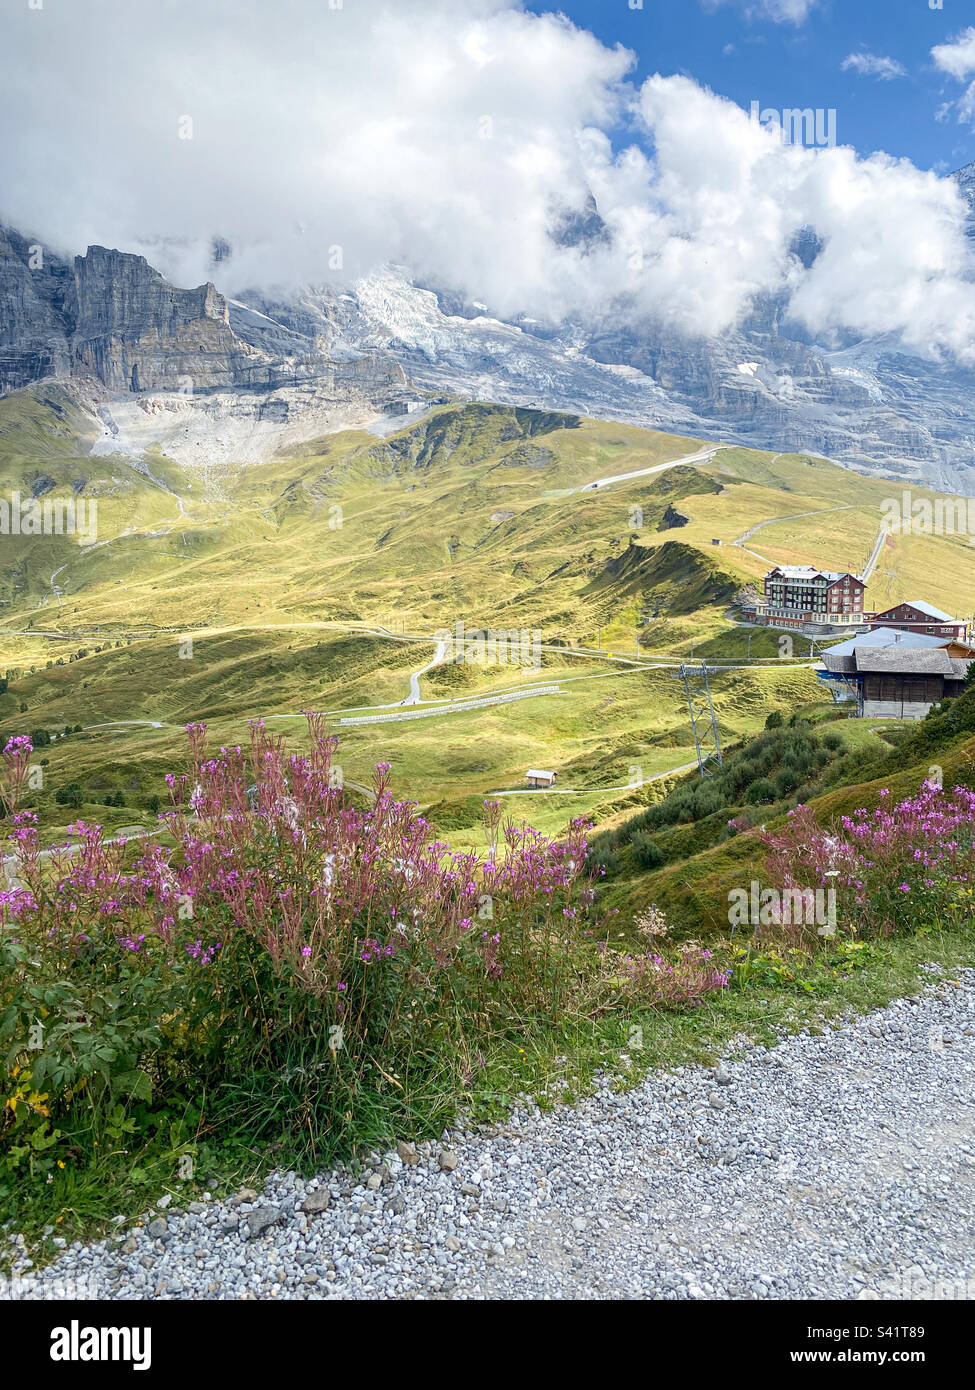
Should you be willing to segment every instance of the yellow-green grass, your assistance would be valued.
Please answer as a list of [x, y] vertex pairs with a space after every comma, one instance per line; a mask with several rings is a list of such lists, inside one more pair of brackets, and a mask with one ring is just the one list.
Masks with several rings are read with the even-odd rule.
[[[670, 670], [610, 664], [546, 651], [538, 673], [505, 667], [448, 668], [421, 679], [421, 695], [448, 702], [441, 706], [384, 711], [388, 715], [434, 714], [342, 726], [344, 717], [360, 717], [368, 698], [403, 699], [408, 690], [408, 673], [428, 660], [431, 645], [351, 633], [315, 633], [316, 641], [301, 631], [226, 634], [194, 639], [192, 658], [183, 659], [174, 640], [158, 638], [110, 649], [18, 681], [0, 700], [0, 727], [5, 733], [81, 723], [87, 731], [57, 740], [34, 755], [45, 758], [45, 822], [59, 823], [64, 809], [49, 805], [55, 791], [77, 781], [87, 793], [96, 780], [111, 791], [121, 790], [137, 820], [145, 800], [155, 794], [165, 798], [164, 774], [185, 764], [184, 723], [206, 719], [214, 745], [246, 741], [248, 720], [258, 716], [298, 746], [304, 733], [303, 707], [331, 711], [329, 724], [340, 740], [338, 758], [350, 783], [368, 784], [377, 761], [391, 761], [396, 792], [429, 807], [446, 828], [472, 829], [457, 822], [456, 805], [500, 790], [519, 790], [530, 766], [551, 768], [559, 773], [560, 787], [579, 790], [580, 795], [505, 797], [505, 812], [532, 819], [546, 830], [560, 829], [571, 815], [594, 815], [597, 820], [630, 792], [634, 780], [648, 779], [689, 762], [695, 757], [682, 687]], [[816, 694], [816, 677], [802, 667], [763, 667], [719, 673], [712, 681], [722, 738], [759, 730], [773, 708], [787, 711]], [[482, 698], [491, 692], [559, 684], [560, 692], [480, 708], [452, 710], [450, 702]], [[479, 809], [459, 815], [460, 822], [479, 820]], [[162, 728], [116, 721], [160, 721]], [[28, 714], [19, 714], [19, 702], [28, 703]]]
[[[82, 550], [70, 537], [18, 538], [5, 547], [6, 626], [82, 632], [102, 624], [120, 630], [327, 620], [380, 622], [425, 631], [463, 619], [469, 625], [542, 627], [544, 635], [589, 642], [602, 630], [608, 645], [628, 649], [639, 612], [639, 598], [592, 587], [633, 538], [650, 549], [674, 540], [698, 550], [736, 581], [759, 577], [765, 564], [731, 542], [752, 524], [798, 510], [818, 513], [800, 523], [779, 523], [758, 533], [754, 547], [770, 557], [857, 568], [865, 562], [892, 485], [823, 463], [741, 449], [720, 450], [711, 464], [684, 466], [591, 492], [565, 492], [593, 478], [651, 466], [696, 451], [699, 441], [601, 422], [486, 406], [444, 407], [429, 421], [382, 441], [362, 432], [344, 432], [296, 449], [266, 464], [225, 472], [217, 496], [200, 475], [156, 456], [146, 466], [173, 491], [168, 493], [120, 458], [90, 460], [79, 415], [77, 456], [47, 470], [63, 490], [75, 473], [108, 490], [100, 501], [99, 546]], [[969, 549], [949, 538], [896, 537], [880, 566], [886, 603], [898, 565], [912, 592], [921, 583], [931, 601], [958, 608], [974, 573]], [[11, 484], [30, 474], [22, 438], [14, 457], [2, 428], [5, 412], [25, 413], [32, 397], [22, 392], [0, 403], [0, 466]], [[55, 427], [37, 401], [33, 437]], [[50, 576], [62, 563], [63, 607], [51, 593]], [[691, 519], [686, 527], [667, 527], [668, 507]], [[55, 443], [64, 448], [65, 421], [58, 420]], [[930, 547], [951, 564], [930, 565]]]
[[[620, 910], [621, 925], [628, 926], [648, 903], [655, 902], [686, 930], [692, 925], [698, 935], [726, 934], [728, 927], [728, 894], [733, 889], [747, 888], [752, 881], [766, 882], [768, 853], [756, 830], [750, 830], [656, 871], [614, 881], [607, 889], [607, 901]], [[875, 809], [886, 790], [894, 803], [917, 793], [931, 774], [931, 758], [902, 765], [894, 758], [881, 776], [831, 789], [808, 801], [820, 824], [826, 825], [835, 817], [852, 814], [857, 808]], [[936, 757], [946, 785], [970, 784], [975, 763], [975, 738], [964, 737]], [[887, 746], [882, 736], [886, 729], [853, 720], [832, 725], [852, 747]], [[783, 828], [785, 816], [770, 816], [765, 828], [771, 831]]]
[[[137, 468], [119, 456], [91, 459], [92, 425], [65, 394], [18, 392], [0, 402], [0, 476], [6, 486], [25, 486], [42, 471], [61, 497], [79, 477], [99, 494], [99, 544], [83, 550], [68, 537], [2, 538], [0, 668], [25, 672], [0, 699], [0, 728], [6, 733], [135, 719], [161, 721], [164, 729], [124, 728], [77, 736], [44, 752], [51, 787], [97, 775], [106, 764], [140, 786], [135, 798], [157, 794], [162, 773], [183, 761], [182, 724], [205, 718], [219, 741], [242, 739], [248, 719], [262, 714], [296, 738], [301, 708], [347, 711], [401, 701], [409, 691], [409, 675], [433, 658], [432, 633], [455, 626], [537, 630], [543, 640], [627, 654], [682, 656], [741, 659], [750, 639], [724, 617], [734, 589], [761, 574], [763, 563], [730, 543], [758, 521], [808, 509], [816, 516], [760, 530], [753, 548], [777, 558], [856, 568], [867, 558], [891, 484], [798, 456], [723, 448], [709, 464], [678, 467], [589, 492], [568, 491], [598, 477], [634, 471], [696, 452], [701, 442], [610, 423], [486, 405], [448, 406], [386, 440], [347, 431], [292, 449], [263, 465], [196, 472], [153, 453]], [[666, 771], [694, 757], [682, 691], [669, 672], [635, 671], [606, 659], [546, 650], [540, 672], [510, 666], [441, 668], [420, 678], [423, 700], [455, 700], [558, 679], [564, 693], [429, 718], [339, 730], [348, 778], [364, 783], [374, 762], [392, 760], [397, 789], [468, 834], [469, 798], [520, 785], [528, 766], [550, 767], [585, 796], [511, 798], [511, 812], [553, 828], [573, 813], [611, 819], [629, 794], [593, 791]], [[895, 537], [881, 562], [886, 603], [898, 565], [907, 587], [895, 597], [922, 597], [956, 610], [975, 581], [971, 552], [951, 538]], [[820, 693], [811, 671], [783, 663], [713, 678], [722, 739], [757, 730], [774, 708], [787, 713]], [[362, 633], [369, 624], [427, 638], [409, 643]], [[752, 657], [776, 656], [776, 638], [755, 632]], [[158, 635], [93, 654], [92, 647], [153, 630]], [[61, 608], [51, 591], [51, 573], [63, 563]]]

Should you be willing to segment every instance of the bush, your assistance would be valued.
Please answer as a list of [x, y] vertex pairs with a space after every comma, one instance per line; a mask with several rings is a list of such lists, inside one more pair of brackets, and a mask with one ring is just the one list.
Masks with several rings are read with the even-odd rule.
[[[377, 765], [373, 806], [357, 811], [332, 783], [333, 740], [325, 735], [320, 717], [310, 716], [311, 750], [292, 756], [256, 722], [248, 754], [237, 748], [207, 754], [204, 725], [189, 726], [193, 762], [185, 775], [168, 777], [173, 806], [167, 820], [177, 851], [152, 840], [128, 871], [125, 845], [106, 842], [100, 827], [78, 823], [68, 829], [81, 844], [43, 857], [32, 812], [17, 812], [13, 833], [18, 883], [0, 895], [0, 944], [5, 954], [0, 996], [0, 1149], [8, 1163], [66, 1161], [66, 1136], [79, 1125], [122, 1125], [119, 1097], [163, 1096], [188, 1084], [206, 1092], [207, 1123], [270, 1142], [286, 1136], [293, 1161], [309, 1164], [352, 1144], [367, 1126], [388, 1138], [414, 1125], [428, 1094], [439, 1108], [467, 1082], [469, 1065], [486, 1036], [522, 1037], [528, 1026], [648, 1003], [681, 1006], [725, 985], [725, 977], [698, 958], [632, 961], [590, 940], [601, 929], [586, 866], [585, 825], [573, 820], [559, 841], [502, 820], [497, 802], [484, 807], [488, 855], [454, 852], [434, 839], [413, 804], [392, 799], [388, 764]], [[17, 802], [17, 777], [30, 749], [24, 740], [5, 753], [8, 805]]]
[[756, 781], [749, 787], [745, 797], [746, 802], [750, 804], [766, 803], [774, 801], [776, 793], [775, 788], [769, 780], [762, 778]]
[[109, 919], [95, 915], [85, 920], [89, 930], [81, 937], [64, 932], [45, 945], [41, 969], [33, 952], [21, 942], [0, 931], [0, 1151], [8, 1171], [25, 1167], [35, 1178], [51, 1171], [60, 1159], [62, 1131], [57, 1125], [70, 1115], [74, 1128], [90, 1127], [98, 1131], [120, 1121], [119, 1099], [150, 1099], [152, 1094], [151, 1059], [163, 1041], [162, 1016], [178, 1005], [164, 964], [140, 951], [135, 943], [121, 949]]
[[774, 784], [776, 797], [780, 799], [785, 797], [798, 786], [798, 778], [795, 772], [790, 768], [784, 767], [777, 776]]
[[825, 829], [819, 827], [810, 808], [804, 805], [791, 812], [786, 830], [761, 836], [771, 851], [767, 866], [773, 882], [784, 888], [832, 887], [837, 894], [838, 916], [846, 930], [856, 935], [885, 936], [906, 930], [931, 930], [970, 919], [972, 883], [975, 872], [975, 792], [959, 787], [948, 793], [927, 782], [919, 793], [893, 806], [887, 789], [873, 813], [861, 808]]
[[773, 711], [768, 716], [765, 722], [765, 728], [771, 730], [778, 729], [783, 727], [784, 721], [782, 714], [778, 711]]
[[642, 868], [650, 870], [657, 868], [664, 863], [665, 855], [654, 839], [644, 832], [639, 832], [633, 836], [631, 841], [637, 862]]
[[605, 843], [601, 843], [588, 852], [587, 863], [589, 870], [600, 876], [611, 877], [618, 872], [618, 860], [615, 850]]

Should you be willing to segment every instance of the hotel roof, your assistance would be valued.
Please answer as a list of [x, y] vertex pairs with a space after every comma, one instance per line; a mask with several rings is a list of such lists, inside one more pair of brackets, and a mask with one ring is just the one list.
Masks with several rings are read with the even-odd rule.
[[766, 578], [773, 574], [781, 574], [786, 578], [809, 579], [821, 576], [831, 582], [847, 577], [858, 579], [860, 577], [852, 572], [833, 572], [806, 565], [778, 565], [766, 574]]
[[852, 654], [859, 647], [883, 647], [897, 645], [912, 648], [943, 647], [947, 639], [935, 635], [907, 632], [885, 627], [881, 627], [845, 640], [824, 650], [831, 656], [843, 656]]

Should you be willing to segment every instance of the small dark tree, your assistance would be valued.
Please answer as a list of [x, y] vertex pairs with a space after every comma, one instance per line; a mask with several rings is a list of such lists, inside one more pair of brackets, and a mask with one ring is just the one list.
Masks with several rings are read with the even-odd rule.
[[640, 867], [647, 869], [654, 869], [660, 866], [664, 861], [665, 855], [653, 838], [645, 832], [636, 832], [632, 839], [632, 843], [635, 856]]

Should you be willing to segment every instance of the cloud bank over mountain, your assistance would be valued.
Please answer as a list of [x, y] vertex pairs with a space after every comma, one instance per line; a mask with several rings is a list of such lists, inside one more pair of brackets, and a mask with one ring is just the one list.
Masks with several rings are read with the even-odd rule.
[[[692, 335], [717, 335], [738, 322], [758, 295], [785, 295], [789, 313], [826, 343], [837, 333], [900, 334], [913, 349], [975, 361], [975, 295], [966, 205], [954, 183], [882, 155], [859, 160], [852, 149], [790, 147], [736, 106], [684, 76], [655, 76], [636, 86], [633, 57], [554, 15], [536, 16], [505, 0], [360, 0], [333, 10], [325, 1], [165, 0], [141, 8], [123, 0], [91, 0], [71, 8], [8, 6], [0, 118], [10, 135], [0, 150], [0, 217], [64, 253], [99, 243], [142, 252], [179, 284], [214, 278], [225, 292], [313, 283], [348, 284], [388, 261], [406, 265], [418, 278], [485, 304], [497, 316], [621, 323], [651, 316]], [[799, 21], [812, 7], [800, 1], [765, 5], [769, 17]], [[801, 229], [813, 228], [818, 254], [800, 259], [792, 249]], [[231, 252], [213, 268], [213, 237], [225, 238]]]

